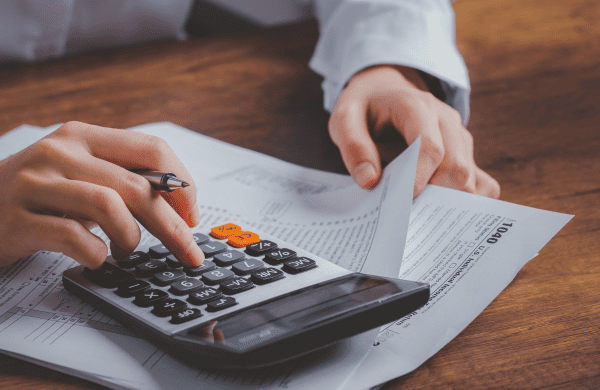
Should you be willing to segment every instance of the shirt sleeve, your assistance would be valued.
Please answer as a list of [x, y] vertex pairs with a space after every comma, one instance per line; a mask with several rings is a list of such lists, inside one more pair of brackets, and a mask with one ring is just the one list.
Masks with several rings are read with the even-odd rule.
[[183, 37], [183, 26], [193, 0], [113, 0], [91, 1], [61, 0], [2, 0], [0, 7], [0, 62], [20, 60], [32, 61], [93, 48], [121, 46], [147, 41], [168, 38]]
[[324, 105], [326, 110], [332, 111], [341, 92], [351, 77], [359, 71], [367, 67], [379, 64], [401, 65], [414, 68], [424, 73], [427, 77], [425, 82], [439, 84], [437, 97], [459, 111], [463, 119], [463, 124], [468, 123], [470, 86], [467, 68], [456, 46], [454, 13], [450, 0], [313, 0], [313, 11], [320, 24], [320, 37], [310, 63], [311, 69], [323, 77]]

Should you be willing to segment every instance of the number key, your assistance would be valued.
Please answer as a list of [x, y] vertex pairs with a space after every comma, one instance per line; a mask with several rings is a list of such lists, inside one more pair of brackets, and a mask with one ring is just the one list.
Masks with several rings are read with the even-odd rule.
[[156, 273], [164, 270], [168, 268], [166, 263], [162, 261], [158, 260], [151, 260], [141, 264], [136, 267], [135, 272], [141, 277], [148, 277]]
[[224, 268], [218, 268], [214, 270], [207, 272], [202, 275], [202, 279], [206, 284], [211, 285], [215, 285], [221, 282], [231, 278], [235, 276], [231, 270]]
[[206, 257], [210, 257], [227, 250], [227, 245], [222, 242], [214, 241], [213, 242], [209, 242], [201, 245], [199, 246], [202, 251], [205, 255]]
[[155, 273], [151, 281], [156, 284], [160, 286], [166, 286], [174, 282], [184, 278], [186, 275], [182, 270], [176, 269], [167, 269], [167, 270]]
[[197, 279], [193, 278], [186, 278], [186, 279], [178, 281], [172, 284], [169, 291], [176, 295], [184, 295], [192, 293], [204, 287], [204, 283]]
[[254, 271], [260, 269], [264, 267], [264, 263], [262, 261], [252, 258], [250, 258], [243, 261], [237, 263], [232, 266], [232, 270], [238, 275], [245, 275], [249, 274]]

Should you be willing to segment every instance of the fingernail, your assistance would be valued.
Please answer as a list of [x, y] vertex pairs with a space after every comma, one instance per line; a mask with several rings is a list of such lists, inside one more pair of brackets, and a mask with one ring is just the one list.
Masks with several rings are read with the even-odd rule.
[[369, 188], [375, 183], [377, 179], [377, 175], [375, 169], [372, 164], [368, 163], [369, 162], [364, 162], [357, 166], [354, 171], [354, 177], [356, 181], [361, 187], [365, 188]]

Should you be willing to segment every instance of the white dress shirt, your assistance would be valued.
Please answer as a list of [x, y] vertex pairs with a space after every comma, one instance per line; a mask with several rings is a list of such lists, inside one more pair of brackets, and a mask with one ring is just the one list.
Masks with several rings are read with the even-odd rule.
[[[323, 77], [324, 105], [326, 110], [331, 111], [348, 80], [357, 72], [366, 67], [378, 64], [402, 65], [415, 68], [439, 79], [444, 96], [438, 96], [461, 113], [464, 123], [468, 121], [470, 88], [466, 66], [456, 47], [454, 14], [450, 0], [204, 0], [218, 5], [259, 25], [273, 25], [306, 18], [310, 12], [319, 20], [320, 36], [309, 66]], [[170, 37], [185, 38], [183, 28], [193, 0], [1, 0], [0, 5], [0, 62], [19, 60], [32, 61], [99, 47], [117, 46]]]

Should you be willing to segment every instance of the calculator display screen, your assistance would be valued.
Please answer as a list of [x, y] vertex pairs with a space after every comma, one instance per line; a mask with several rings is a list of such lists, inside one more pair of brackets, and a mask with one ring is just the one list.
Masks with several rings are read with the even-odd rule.
[[[337, 316], [359, 306], [393, 295], [402, 291], [400, 287], [390, 281], [370, 276], [352, 275], [349, 277], [343, 278], [302, 291], [291, 294], [219, 320], [214, 329], [221, 331], [228, 345], [235, 348], [242, 348], [293, 330], [305, 327]], [[204, 331], [198, 330], [195, 334], [200, 335]]]

